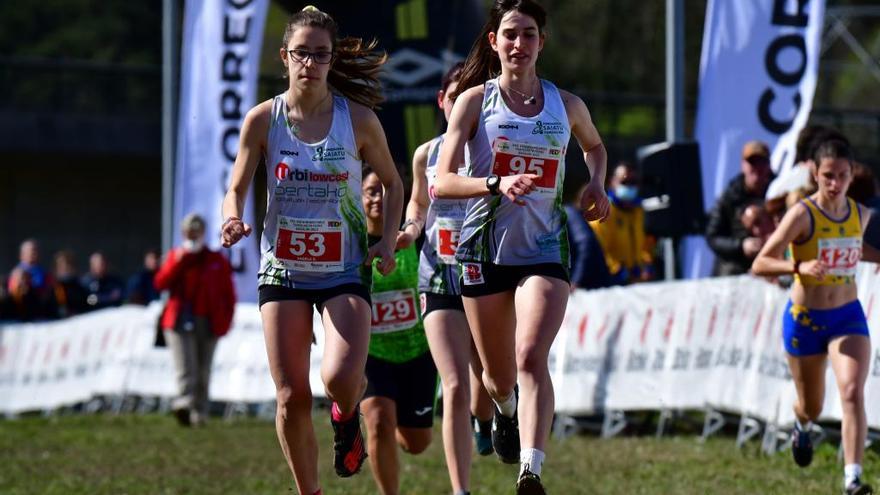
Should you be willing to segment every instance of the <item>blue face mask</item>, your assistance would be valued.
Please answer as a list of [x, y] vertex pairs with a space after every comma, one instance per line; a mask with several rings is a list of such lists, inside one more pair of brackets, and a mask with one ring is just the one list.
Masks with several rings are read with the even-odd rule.
[[620, 200], [626, 202], [632, 202], [638, 199], [638, 187], [624, 184], [620, 184], [615, 187], [614, 192], [616, 197]]

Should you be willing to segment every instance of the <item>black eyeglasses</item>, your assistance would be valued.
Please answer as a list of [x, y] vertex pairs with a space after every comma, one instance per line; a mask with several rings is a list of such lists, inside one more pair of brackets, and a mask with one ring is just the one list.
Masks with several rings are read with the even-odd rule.
[[333, 58], [333, 52], [327, 51], [310, 52], [304, 49], [292, 49], [286, 51], [292, 59], [302, 64], [306, 64], [310, 57], [316, 64], [327, 64], [331, 62]]

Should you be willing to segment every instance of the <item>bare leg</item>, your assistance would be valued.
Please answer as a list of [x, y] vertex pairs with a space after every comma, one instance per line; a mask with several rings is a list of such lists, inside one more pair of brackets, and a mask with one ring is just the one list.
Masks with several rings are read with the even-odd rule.
[[861, 464], [863, 456], [867, 430], [867, 425], [864, 398], [864, 388], [870, 365], [871, 344], [869, 338], [861, 335], [848, 335], [832, 340], [829, 346], [829, 355], [832, 367], [836, 376], [843, 413], [841, 433], [845, 464]]
[[372, 473], [381, 494], [386, 495], [395, 495], [399, 493], [399, 467], [398, 448], [395, 436], [397, 421], [395, 402], [389, 398], [376, 396], [365, 399], [360, 403], [367, 431], [367, 449]]
[[[470, 400], [469, 373], [469, 364], [472, 346], [472, 341], [466, 318], [462, 312], [454, 310], [436, 310], [428, 314], [424, 323], [432, 356], [441, 378], [443, 407], [442, 430], [445, 458], [453, 491], [468, 490], [472, 452], [472, 447], [469, 404]], [[492, 417], [491, 402], [487, 416]]]
[[569, 284], [559, 279], [540, 276], [530, 276], [522, 281], [516, 292], [516, 362], [520, 386], [519, 417], [521, 448], [533, 448], [543, 451], [550, 433], [554, 408], [554, 398], [553, 387], [548, 367], [548, 357], [550, 348], [560, 328], [565, 311], [570, 290]]
[[816, 420], [821, 412], [824, 400], [825, 384], [826, 354], [798, 357], [788, 356], [789, 365], [797, 392], [798, 398], [793, 407], [795, 415], [802, 424]]
[[482, 382], [483, 367], [476, 349], [472, 341], [471, 346], [470, 383], [471, 399], [470, 406], [471, 414], [481, 421], [490, 421], [493, 416], [493, 408], [491, 398], [488, 393]]
[[281, 447], [300, 493], [309, 495], [318, 490], [318, 449], [311, 418], [312, 398], [309, 381], [310, 351], [312, 336], [312, 306], [304, 301], [267, 302], [261, 308], [265, 339], [270, 370], [276, 389], [277, 408], [276, 413], [276, 429]]
[[397, 426], [396, 440], [404, 452], [413, 455], [417, 455], [425, 451], [432, 441], [432, 429], [429, 427], [424, 428], [416, 427], [409, 427]]
[[516, 318], [514, 304], [514, 290], [472, 298], [462, 297], [473, 339], [483, 367], [482, 381], [490, 397], [498, 401], [508, 399], [513, 392], [517, 379], [517, 369], [515, 353], [515, 340]]
[[328, 396], [337, 403], [341, 413], [347, 415], [353, 412], [361, 398], [366, 387], [365, 370], [370, 334], [370, 320], [371, 308], [365, 300], [352, 294], [342, 294], [325, 301], [322, 318], [325, 334], [325, 345], [321, 368], [321, 376], [326, 388]]

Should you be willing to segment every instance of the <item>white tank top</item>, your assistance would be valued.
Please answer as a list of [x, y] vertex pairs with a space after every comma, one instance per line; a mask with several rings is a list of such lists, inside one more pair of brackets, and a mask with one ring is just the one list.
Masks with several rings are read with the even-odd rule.
[[[467, 200], [434, 198], [433, 187], [436, 179], [439, 154], [444, 140], [444, 134], [431, 140], [428, 147], [428, 156], [425, 172], [429, 193], [430, 202], [425, 223], [425, 240], [422, 246], [419, 268], [419, 291], [448, 295], [460, 295], [460, 270], [455, 256], [466, 211]], [[467, 175], [466, 165], [458, 170], [459, 175]], [[469, 158], [465, 152], [465, 165]]]
[[569, 265], [569, 249], [562, 195], [565, 172], [565, 155], [570, 136], [570, 126], [563, 101], [556, 87], [548, 81], [541, 80], [544, 98], [543, 110], [536, 117], [523, 117], [511, 111], [504, 102], [499, 89], [498, 78], [486, 82], [480, 122], [475, 135], [467, 144], [470, 155], [469, 176], [483, 178], [493, 173], [502, 176], [531, 173], [540, 175], [536, 190], [521, 198], [526, 202], [523, 206], [512, 203], [504, 195], [478, 197], [469, 200], [456, 257], [461, 261], [489, 262], [502, 265], [522, 265], [540, 263], [560, 263], [567, 269]]
[[371, 269], [362, 265], [367, 247], [366, 223], [361, 198], [362, 162], [358, 155], [347, 98], [333, 94], [333, 114], [331, 128], [324, 140], [311, 144], [302, 142], [294, 135], [288, 123], [286, 101], [283, 94], [274, 98], [268, 138], [268, 147], [266, 157], [268, 198], [267, 212], [261, 242], [261, 267], [258, 275], [259, 285], [273, 285], [305, 289], [322, 289], [348, 283], [361, 283], [370, 287]]

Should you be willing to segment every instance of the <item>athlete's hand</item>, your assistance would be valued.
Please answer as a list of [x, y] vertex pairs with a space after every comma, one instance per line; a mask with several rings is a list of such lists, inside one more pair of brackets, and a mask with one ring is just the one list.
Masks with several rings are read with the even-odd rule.
[[826, 276], [828, 268], [827, 264], [820, 260], [810, 260], [799, 263], [798, 272], [801, 275], [812, 276], [821, 281]]
[[511, 201], [519, 205], [524, 205], [526, 202], [519, 197], [527, 195], [535, 189], [535, 181], [540, 177], [535, 174], [522, 174], [500, 177], [499, 187], [499, 191]]
[[762, 239], [758, 237], [748, 237], [743, 240], [742, 247], [743, 254], [750, 259], [755, 257], [762, 248], [764, 243]]
[[387, 241], [383, 237], [383, 239], [369, 248], [364, 264], [368, 266], [372, 265], [373, 259], [380, 258], [375, 268], [384, 276], [392, 272], [396, 267], [396, 261], [394, 255], [394, 251]]
[[228, 248], [237, 243], [242, 237], [246, 237], [250, 235], [252, 231], [251, 226], [245, 223], [240, 219], [236, 217], [229, 217], [221, 227], [221, 243], [224, 248]]
[[404, 249], [408, 247], [413, 244], [417, 238], [418, 234], [415, 235], [410, 231], [415, 229], [415, 226], [409, 225], [406, 229], [398, 232], [396, 239], [395, 250], [399, 250]]
[[603, 223], [608, 215], [610, 207], [607, 195], [602, 184], [591, 181], [585, 189], [580, 199], [580, 205], [584, 219], [589, 222], [598, 220]]

